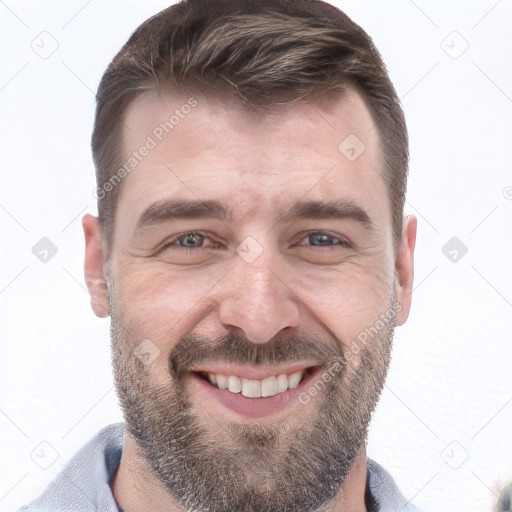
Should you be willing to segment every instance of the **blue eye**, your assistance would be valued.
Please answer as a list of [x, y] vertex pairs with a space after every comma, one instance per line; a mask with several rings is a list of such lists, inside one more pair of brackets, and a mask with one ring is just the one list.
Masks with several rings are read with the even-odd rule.
[[331, 236], [324, 233], [319, 233], [315, 234], [312, 234], [308, 235], [309, 240], [310, 242], [316, 238], [316, 239], [319, 243], [318, 244], [312, 243], [312, 245], [322, 245], [320, 246], [331, 245], [328, 240], [336, 240], [336, 238], [332, 237]]
[[[199, 232], [193, 231], [181, 233], [168, 240], [162, 245], [160, 250], [167, 248], [187, 253], [193, 253], [203, 249], [214, 248], [219, 245], [212, 242], [210, 238]], [[343, 237], [337, 237], [325, 232], [312, 231], [303, 235], [301, 241], [307, 239], [309, 243], [300, 243], [296, 244], [303, 247], [328, 248], [350, 248], [351, 244]], [[205, 245], [205, 241], [210, 241], [210, 244]]]
[[[310, 242], [312, 247], [331, 247], [335, 246], [346, 247], [350, 247], [350, 243], [345, 239], [340, 237], [336, 237], [324, 232], [311, 232], [304, 238], [308, 238]], [[317, 244], [311, 242], [316, 239], [319, 243]], [[329, 243], [330, 241], [334, 241], [334, 243]]]
[[186, 232], [179, 234], [162, 244], [161, 249], [162, 250], [168, 247], [182, 251], [187, 252], [195, 252], [195, 251], [203, 248], [203, 244], [205, 240], [209, 240], [206, 236], [198, 232]]
[[[175, 239], [175, 241], [179, 242], [178, 245], [182, 247], [189, 248], [197, 248], [198, 246], [191, 247], [187, 244], [194, 244], [194, 241], [204, 242], [204, 236], [197, 233], [187, 233], [183, 235], [182, 235]], [[185, 242], [183, 243], [180, 242]]]

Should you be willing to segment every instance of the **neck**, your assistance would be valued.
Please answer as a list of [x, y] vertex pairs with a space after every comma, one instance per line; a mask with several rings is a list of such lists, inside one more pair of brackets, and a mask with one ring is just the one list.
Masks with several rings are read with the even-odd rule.
[[110, 481], [110, 485], [119, 508], [124, 512], [130, 512], [144, 510], [148, 512], [166, 510], [170, 512], [186, 512], [170, 495], [155, 474], [133, 438], [125, 429], [123, 443], [123, 449], [120, 463]]
[[[125, 431], [123, 443], [123, 450], [120, 463], [112, 477], [110, 483], [117, 505], [123, 512], [134, 512], [140, 510], [145, 510], [149, 512], [165, 510], [172, 512], [186, 512], [167, 491], [155, 474], [133, 438]], [[366, 452], [365, 446], [362, 446], [348, 475], [343, 485], [335, 499], [326, 504], [315, 512], [362, 512], [367, 510], [365, 504], [365, 493], [367, 481]]]

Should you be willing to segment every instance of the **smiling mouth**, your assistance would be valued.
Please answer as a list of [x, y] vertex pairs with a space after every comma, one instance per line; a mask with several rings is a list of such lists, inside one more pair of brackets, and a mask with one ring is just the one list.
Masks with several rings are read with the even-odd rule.
[[247, 398], [265, 398], [277, 396], [285, 393], [289, 390], [297, 388], [315, 369], [315, 367], [310, 367], [291, 373], [281, 373], [276, 375], [272, 375], [262, 379], [246, 378], [235, 375], [226, 375], [218, 373], [202, 372], [193, 372], [200, 378], [219, 390], [224, 390], [234, 394], [239, 394]]

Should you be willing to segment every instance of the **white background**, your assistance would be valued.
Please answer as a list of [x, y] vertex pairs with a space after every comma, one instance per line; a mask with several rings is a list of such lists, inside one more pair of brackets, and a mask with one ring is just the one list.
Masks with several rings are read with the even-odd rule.
[[[480, 0], [449, 2], [418, 0], [355, 0], [334, 2], [371, 35], [382, 54], [403, 104], [410, 133], [411, 160], [407, 212], [419, 216], [415, 290], [409, 323], [397, 330], [394, 358], [386, 388], [371, 428], [368, 453], [392, 473], [407, 498], [428, 511], [491, 511], [498, 484], [512, 479], [512, 174], [510, 163], [512, 132], [512, 8], [510, 0]], [[94, 94], [104, 69], [133, 30], [148, 17], [169, 5], [165, 1], [88, 0], [42, 2], [0, 0], [0, 63], [1, 152], [0, 223], [2, 230], [2, 261], [0, 277], [1, 344], [0, 373], [0, 511], [11, 511], [36, 496], [75, 452], [103, 426], [121, 420], [110, 372], [108, 320], [93, 316], [83, 278], [84, 242], [79, 221], [86, 212], [97, 214], [92, 192], [95, 182], [89, 147], [94, 108]], [[31, 249], [43, 237], [48, 237], [59, 250], [47, 264], [37, 260]], [[469, 250], [456, 264], [443, 255], [442, 247], [455, 235]], [[58, 43], [56, 52], [44, 60], [31, 48], [44, 43], [46, 51]], [[36, 448], [42, 456], [43, 470], [30, 456]]]

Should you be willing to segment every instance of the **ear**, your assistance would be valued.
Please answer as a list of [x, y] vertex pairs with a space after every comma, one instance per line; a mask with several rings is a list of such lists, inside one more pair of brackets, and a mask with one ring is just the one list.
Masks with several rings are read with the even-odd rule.
[[396, 312], [395, 320], [397, 325], [403, 325], [408, 318], [411, 304], [414, 273], [414, 252], [416, 240], [417, 226], [417, 218], [413, 215], [409, 215], [404, 218], [402, 237], [402, 241], [396, 258], [395, 267], [395, 276], [396, 274], [395, 287], [396, 301], [401, 305], [401, 309]]
[[104, 261], [104, 257], [101, 240], [101, 232], [97, 217], [87, 214], [81, 219], [85, 237], [85, 260], [84, 267], [85, 281], [91, 297], [91, 306], [94, 313], [101, 318], [109, 316], [110, 312], [110, 304], [108, 296], [108, 292], [107, 281], [103, 271]]

